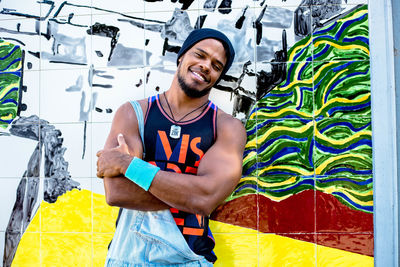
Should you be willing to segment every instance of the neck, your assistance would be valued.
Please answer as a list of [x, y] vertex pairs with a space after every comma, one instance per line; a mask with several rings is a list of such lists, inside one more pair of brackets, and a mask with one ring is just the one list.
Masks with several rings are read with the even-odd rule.
[[206, 94], [206, 95], [199, 98], [193, 98], [186, 95], [179, 85], [179, 84], [175, 79], [172, 83], [170, 88], [166, 91], [166, 95], [168, 99], [170, 105], [177, 111], [197, 108], [198, 107], [208, 101], [209, 97], [209, 94]]

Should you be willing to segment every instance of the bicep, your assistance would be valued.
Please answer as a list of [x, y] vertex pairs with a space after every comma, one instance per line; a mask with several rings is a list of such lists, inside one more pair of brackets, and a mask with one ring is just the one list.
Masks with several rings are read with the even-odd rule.
[[121, 133], [124, 137], [129, 149], [130, 154], [137, 156], [142, 155], [143, 148], [138, 128], [138, 124], [137, 120], [136, 115], [130, 103], [128, 102], [124, 104], [117, 110], [113, 120], [109, 134], [106, 140], [104, 148], [107, 149], [112, 148], [118, 146], [117, 136]]
[[243, 154], [246, 139], [246, 135], [243, 126], [240, 124], [240, 129], [233, 131], [232, 127], [228, 127], [219, 132], [219, 136], [214, 145], [206, 152], [199, 165], [198, 172], [198, 176], [203, 176], [209, 180], [210, 185], [210, 189], [215, 197], [215, 201], [220, 202], [224, 200], [234, 189], [241, 177], [242, 172]]

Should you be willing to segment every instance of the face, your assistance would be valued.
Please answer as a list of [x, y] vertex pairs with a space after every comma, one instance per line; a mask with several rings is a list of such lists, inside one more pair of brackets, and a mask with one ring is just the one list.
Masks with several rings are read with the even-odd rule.
[[177, 75], [178, 81], [180, 86], [187, 96], [194, 98], [198, 98], [207, 95], [210, 91], [212, 87], [219, 78], [223, 70], [227, 60], [225, 50], [221, 42], [215, 39], [205, 39], [193, 45], [179, 60]]

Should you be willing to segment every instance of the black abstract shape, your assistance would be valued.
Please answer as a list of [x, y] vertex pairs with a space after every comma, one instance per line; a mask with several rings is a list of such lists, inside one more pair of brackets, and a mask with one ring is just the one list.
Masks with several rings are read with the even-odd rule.
[[98, 57], [103, 57], [104, 56], [102, 52], [97, 50], [95, 52]]
[[237, 29], [241, 29], [245, 20], [246, 17], [245, 14], [249, 6], [246, 6], [243, 11], [242, 15], [241, 16], [237, 21], [235, 24], [235, 26]]
[[148, 83], [151, 71], [148, 71], [146, 75], [146, 85]]
[[221, 14], [229, 14], [232, 10], [231, 6], [232, 4], [232, 0], [222, 0], [221, 4], [219, 5], [218, 10]]
[[203, 9], [211, 12], [214, 12], [217, 4], [217, 0], [208, 0], [204, 3], [203, 8]]
[[137, 84], [135, 84], [136, 87], [140, 87], [141, 86], [143, 82], [141, 78]]
[[271, 63], [271, 68], [272, 68], [271, 72], [267, 72], [262, 70], [257, 73], [257, 83], [256, 87], [257, 91], [256, 95], [256, 99], [259, 100], [272, 90], [276, 86], [283, 82], [286, 77], [287, 61], [287, 45], [286, 32], [287, 31], [283, 30], [282, 35], [282, 50], [275, 52], [275, 56]]
[[79, 184], [71, 179], [68, 170], [68, 165], [63, 156], [66, 149], [62, 147], [63, 139], [61, 137], [61, 132], [44, 120], [39, 119], [35, 114], [29, 117], [22, 117], [12, 122], [10, 132], [12, 135], [37, 141], [38, 143], [30, 158], [27, 167], [18, 186], [16, 199], [5, 234], [5, 245], [3, 259], [3, 266], [10, 267], [21, 239], [35, 213], [34, 207], [39, 197], [40, 166], [44, 147], [44, 172], [45, 176], [44, 185], [44, 200], [50, 203], [54, 203], [59, 196], [75, 188], [79, 188]]
[[257, 19], [253, 22], [253, 26], [256, 30], [256, 44], [259, 45], [261, 41], [262, 37], [262, 28], [263, 26], [261, 21], [264, 16], [267, 6], [265, 6], [262, 10], [260, 14]]
[[111, 108], [107, 108], [105, 111], [107, 112], [105, 113], [112, 113], [113, 112]]
[[146, 39], [145, 42], [145, 46], [147, 46], [148, 45], [150, 40], [148, 39]]
[[300, 6], [295, 10], [294, 15], [294, 29], [295, 35], [300, 37], [304, 37], [310, 34], [311, 30], [311, 13], [309, 8], [308, 7]]
[[95, 111], [100, 112], [100, 113], [104, 111], [100, 108], [96, 107], [95, 106]]
[[28, 69], [32, 69], [32, 65], [33, 66], [31, 62], [27, 62], [27, 65]]
[[163, 48], [162, 55], [165, 56], [165, 52], [167, 51], [169, 52], [178, 53], [181, 47], [179, 46], [169, 45], [168, 42], [168, 38], [165, 38]]
[[188, 9], [190, 6], [194, 1], [195, 0], [179, 0], [179, 3], [183, 4], [182, 5], [181, 9], [184, 10]]
[[86, 31], [90, 35], [94, 35], [107, 37], [111, 38], [111, 48], [110, 53], [108, 59], [109, 62], [110, 60], [113, 52], [118, 40], [119, 34], [119, 28], [112, 26], [107, 25], [96, 22], [95, 24], [90, 27], [91, 28]]
[[36, 52], [28, 51], [28, 53], [35, 57], [40, 59], [40, 52]]
[[200, 29], [202, 28], [204, 23], [207, 16], [208, 15], [200, 15], [197, 19], [195, 24], [194, 29]]

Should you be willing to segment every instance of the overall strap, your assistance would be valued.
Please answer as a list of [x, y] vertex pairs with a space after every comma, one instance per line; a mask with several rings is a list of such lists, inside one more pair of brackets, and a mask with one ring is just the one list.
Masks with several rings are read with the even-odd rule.
[[141, 138], [143, 146], [143, 154], [145, 150], [144, 141], [144, 122], [143, 113], [142, 109], [140, 105], [137, 101], [130, 101], [130, 102], [132, 106], [135, 111], [138, 123], [139, 131]]

